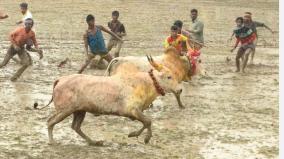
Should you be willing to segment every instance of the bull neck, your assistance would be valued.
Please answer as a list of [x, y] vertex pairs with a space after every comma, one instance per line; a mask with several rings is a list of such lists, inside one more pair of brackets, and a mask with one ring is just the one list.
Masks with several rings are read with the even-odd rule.
[[153, 69], [151, 69], [148, 73], [153, 83], [153, 85], [155, 88], [156, 92], [160, 95], [165, 96], [165, 91], [158, 82], [153, 72]]

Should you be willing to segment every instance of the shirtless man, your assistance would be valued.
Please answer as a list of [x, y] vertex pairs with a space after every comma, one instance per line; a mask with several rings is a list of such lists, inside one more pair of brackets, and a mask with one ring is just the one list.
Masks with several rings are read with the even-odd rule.
[[[100, 25], [95, 25], [95, 17], [91, 14], [86, 17], [86, 21], [88, 25], [88, 29], [84, 35], [83, 37], [85, 46], [85, 50], [87, 58], [85, 63], [81, 68], [78, 73], [82, 73], [86, 67], [90, 64], [93, 59], [98, 55], [105, 59], [105, 60], [109, 62], [113, 59], [111, 55], [109, 54], [107, 49], [105, 46], [104, 37], [103, 39], [102, 31], [103, 31], [111, 35], [121, 42], [122, 42], [122, 39], [117, 35], [113, 32]], [[89, 47], [90, 49], [90, 54], [89, 51]]]
[[43, 56], [42, 55], [42, 50], [39, 49], [38, 46], [35, 36], [35, 34], [32, 30], [33, 24], [33, 20], [28, 18], [28, 19], [25, 20], [25, 25], [24, 27], [20, 27], [15, 30], [10, 34], [10, 38], [11, 44], [5, 56], [3, 61], [0, 65], [0, 69], [1, 68], [7, 65], [10, 59], [16, 55], [17, 54], [21, 60], [20, 63], [23, 66], [12, 76], [11, 81], [16, 81], [26, 69], [26, 68], [32, 64], [32, 60], [30, 56], [26, 51], [24, 47], [28, 39], [32, 39], [33, 43], [35, 44], [35, 48], [40, 57], [40, 60]]

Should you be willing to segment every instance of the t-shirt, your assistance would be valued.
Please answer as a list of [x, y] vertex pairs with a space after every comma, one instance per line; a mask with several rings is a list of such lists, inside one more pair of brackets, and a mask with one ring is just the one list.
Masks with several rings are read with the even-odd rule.
[[169, 48], [167, 47], [172, 46], [176, 48], [178, 52], [181, 52], [182, 50], [182, 42], [186, 42], [188, 38], [183, 35], [179, 34], [178, 33], [177, 38], [174, 39], [172, 36], [167, 37], [165, 41], [165, 45], [164, 43], [165, 48]]
[[257, 29], [255, 28], [260, 27], [264, 27], [265, 26], [264, 23], [259, 22], [255, 21], [253, 21], [249, 23], [245, 23], [244, 26], [249, 28], [253, 30], [252, 31], [256, 33], [257, 36]]
[[[114, 23], [113, 21], [109, 21], [111, 22], [108, 22], [108, 26], [112, 32], [117, 33], [126, 33], [124, 25], [119, 21], [118, 21]], [[116, 39], [113, 37], [111, 37], [111, 39]]]
[[237, 39], [236, 44], [237, 46], [240, 41], [242, 45], [247, 44], [253, 43], [253, 42], [256, 38], [256, 33], [252, 31], [253, 30], [245, 26], [244, 26], [242, 27], [241, 27], [234, 29], [235, 36]]
[[203, 22], [202, 22], [197, 19], [196, 19], [192, 22], [191, 29], [190, 29], [193, 33], [190, 32], [189, 35], [190, 33], [190, 38], [194, 39], [193, 40], [203, 44], [204, 43], [203, 32], [204, 25]]
[[12, 32], [11, 32], [10, 36], [10, 40], [12, 44], [16, 44], [17, 46], [21, 47], [25, 45], [27, 43], [28, 39], [31, 39], [32, 40], [34, 45], [37, 47], [38, 45], [36, 40], [34, 31], [32, 31], [32, 30], [27, 33], [25, 29], [25, 27], [20, 27], [18, 28]]

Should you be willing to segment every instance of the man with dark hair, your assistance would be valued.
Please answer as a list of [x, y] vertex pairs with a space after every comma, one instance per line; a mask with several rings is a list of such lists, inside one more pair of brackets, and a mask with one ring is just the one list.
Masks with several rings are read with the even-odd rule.
[[241, 43], [241, 45], [239, 49], [238, 50], [236, 57], [236, 65], [237, 69], [236, 72], [239, 72], [240, 70], [240, 60], [244, 55], [244, 59], [242, 68], [242, 72], [246, 72], [244, 70], [247, 64], [249, 55], [254, 49], [255, 48], [254, 41], [256, 38], [256, 34], [252, 29], [245, 26], [244, 25], [244, 19], [241, 17], [237, 17], [236, 20], [237, 28], [233, 31], [237, 40], [236, 41], [234, 48], [230, 51], [232, 52], [235, 50], [239, 43], [240, 41]]
[[187, 41], [187, 37], [184, 36], [180, 34], [178, 34], [178, 27], [176, 25], [172, 25], [174, 26], [171, 26], [171, 34], [170, 36], [166, 38], [164, 46], [166, 47], [164, 48], [168, 48], [170, 46], [175, 47], [179, 54], [182, 55], [181, 53], [182, 51], [182, 45], [183, 41], [185, 44]]
[[[185, 36], [188, 36], [189, 33], [188, 32], [183, 30], [182, 28], [183, 26], [183, 22], [181, 20], [177, 20], [172, 24], [175, 26], [177, 26], [178, 30], [178, 34], [181, 34]], [[182, 49], [182, 54], [185, 54], [187, 52], [187, 48], [186, 43], [184, 40], [181, 45]]]
[[199, 43], [204, 44], [203, 31], [204, 26], [203, 22], [202, 22], [197, 19], [198, 15], [198, 13], [197, 9], [192, 9], [191, 12], [191, 18], [192, 22], [191, 29], [187, 30], [189, 33], [190, 39], [193, 41], [195, 41]]
[[21, 20], [17, 22], [18, 26], [19, 24], [23, 24], [24, 23], [26, 19], [31, 18], [32, 20], [33, 17], [31, 13], [28, 9], [28, 4], [24, 2], [20, 4], [20, 6], [21, 12], [23, 16]]
[[26, 68], [32, 64], [32, 60], [30, 56], [26, 51], [24, 47], [28, 39], [32, 39], [32, 40], [35, 45], [35, 47], [38, 54], [39, 52], [40, 58], [40, 60], [43, 56], [42, 55], [42, 50], [39, 49], [38, 46], [35, 36], [34, 30], [33, 32], [32, 30], [33, 24], [33, 20], [29, 18], [25, 20], [25, 26], [23, 27], [18, 28], [15, 30], [10, 34], [10, 38], [11, 44], [3, 61], [0, 65], [0, 69], [1, 68], [8, 64], [9, 60], [14, 56], [17, 54], [19, 57], [21, 61], [20, 63], [22, 66], [14, 75], [13, 77], [12, 75], [11, 81], [14, 81], [18, 79], [25, 70]]
[[[124, 25], [118, 20], [119, 16], [119, 12], [117, 11], [113, 11], [112, 14], [112, 19], [108, 24], [109, 29], [113, 32], [118, 36], [121, 38], [124, 36], [126, 36], [126, 31]], [[116, 47], [114, 54], [115, 57], [118, 57], [122, 46], [122, 42], [116, 39], [112, 36], [109, 40], [108, 44], [107, 45], [107, 50], [109, 51], [114, 47]]]
[[274, 31], [266, 25], [264, 23], [255, 21], [252, 20], [252, 13], [248, 12], [245, 12], [244, 19], [244, 25], [247, 27], [251, 28], [256, 34], [257, 36], [257, 27], [263, 27], [270, 31], [272, 33], [274, 33]]
[[[273, 35], [274, 31], [273, 30], [263, 23], [261, 22], [253, 21], [252, 18], [252, 13], [248, 12], [245, 12], [244, 19], [244, 26], [248, 27], [248, 28], [252, 29], [252, 31], [256, 34], [256, 38], [254, 42], [255, 46], [257, 44], [257, 40], [258, 36], [257, 31], [257, 27], [263, 27], [270, 31]], [[250, 63], [253, 64], [253, 62], [255, 51], [255, 47], [251, 55], [251, 58]]]
[[[95, 57], [97, 55], [101, 56], [103, 58], [107, 61], [109, 62], [112, 60], [112, 56], [109, 54], [107, 49], [105, 46], [104, 38], [102, 32], [103, 31], [111, 35], [117, 39], [118, 40], [122, 42], [122, 39], [117, 35], [113, 32], [100, 25], [95, 25], [95, 17], [91, 14], [86, 17], [86, 23], [88, 24], [88, 28], [83, 36], [85, 46], [85, 50], [87, 58], [85, 63], [81, 68], [78, 73], [82, 73], [84, 70], [90, 63]], [[90, 54], [89, 52], [89, 47], [91, 52]]]
[[177, 26], [178, 28], [178, 34], [181, 34], [182, 32], [183, 22], [180, 20], [176, 20], [173, 25]]
[[[28, 10], [28, 4], [24, 2], [20, 4], [20, 6], [21, 12], [23, 16], [21, 20], [16, 24], [20, 25], [24, 26], [24, 23], [26, 19], [33, 19], [32, 13]], [[26, 48], [28, 51], [37, 52], [37, 49], [32, 48], [33, 44], [34, 46], [32, 39], [28, 39], [26, 43]], [[34, 25], [33, 23], [33, 27], [32, 29], [35, 33]], [[14, 57], [13, 59], [15, 60]]]
[[8, 15], [0, 11], [0, 19], [4, 19], [8, 18]]

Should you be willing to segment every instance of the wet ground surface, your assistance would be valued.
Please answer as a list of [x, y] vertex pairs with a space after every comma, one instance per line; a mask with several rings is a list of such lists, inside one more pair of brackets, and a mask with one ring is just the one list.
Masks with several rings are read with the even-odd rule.
[[[28, 1], [36, 22], [35, 28], [40, 45], [44, 51], [44, 58], [40, 61], [35, 53], [31, 53], [33, 60], [33, 66], [29, 68], [17, 82], [8, 81], [19, 65], [12, 61], [4, 68], [0, 70], [0, 158], [119, 158], [157, 158], [238, 159], [267, 159], [278, 158], [278, 129], [279, 65], [278, 35], [272, 35], [264, 29], [259, 29], [260, 36], [254, 65], [250, 65], [247, 69], [247, 73], [243, 74], [234, 72], [235, 68], [233, 61], [225, 62], [226, 58], [234, 59], [235, 53], [231, 54], [229, 50], [232, 43], [226, 42], [234, 25], [234, 19], [246, 11], [252, 11], [254, 19], [264, 22], [274, 30], [278, 30], [278, 1], [219, 1], [213, 0], [201, 1], [183, 1], [179, 2], [165, 1], [131, 1], [121, 0], [93, 1], [89, 0], [75, 1], [68, 0], [56, 1]], [[85, 16], [90, 13], [95, 15], [98, 24], [106, 25], [110, 19], [111, 11], [115, 9], [119, 10], [121, 14], [121, 21], [125, 24], [128, 34], [121, 53], [122, 56], [132, 55], [143, 56], [148, 53], [155, 55], [163, 54], [162, 41], [168, 35], [168, 31], [172, 22], [177, 19], [184, 20], [186, 28], [190, 25], [189, 14], [192, 7], [199, 9], [200, 13], [200, 18], [205, 24], [205, 37], [206, 47], [202, 51], [202, 60], [210, 77], [196, 77], [189, 83], [183, 83], [184, 91], [181, 97], [187, 108], [183, 110], [179, 109], [172, 94], [158, 99], [154, 102], [154, 106], [144, 113], [153, 119], [153, 137], [148, 145], [143, 144], [144, 133], [139, 139], [127, 137], [128, 133], [141, 127], [140, 122], [134, 122], [126, 118], [111, 116], [102, 116], [98, 117], [88, 114], [81, 128], [93, 139], [106, 141], [103, 147], [88, 146], [85, 141], [71, 129], [71, 117], [66, 119], [54, 128], [55, 140], [61, 144], [54, 146], [48, 145], [46, 121], [54, 110], [53, 106], [40, 111], [32, 110], [33, 103], [37, 101], [42, 105], [47, 103], [51, 97], [53, 81], [59, 76], [76, 73], [84, 59], [83, 50], [82, 35], [86, 28]], [[10, 18], [0, 21], [0, 59], [2, 60], [9, 45], [8, 34], [15, 26], [15, 22], [21, 19], [17, 8], [20, 1], [0, 0], [0, 9], [7, 12]], [[72, 62], [67, 64], [62, 68], [57, 68], [58, 64], [68, 56]], [[84, 73], [102, 75], [104, 70], [88, 70]]]

